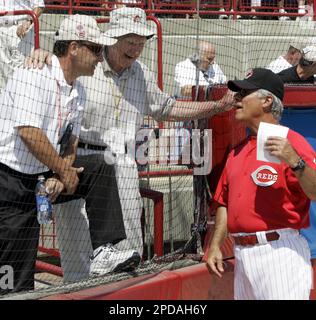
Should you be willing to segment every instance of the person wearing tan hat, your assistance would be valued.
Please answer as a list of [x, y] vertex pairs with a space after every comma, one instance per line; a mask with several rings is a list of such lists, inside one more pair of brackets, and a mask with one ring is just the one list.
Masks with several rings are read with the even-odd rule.
[[[6, 285], [1, 282], [0, 295], [21, 291], [34, 289], [34, 276], [40, 228], [36, 218], [35, 188], [38, 176], [43, 175], [46, 179], [46, 190], [52, 202], [59, 203], [85, 197], [92, 243], [95, 249], [103, 245], [120, 241], [126, 237], [115, 174], [113, 166], [106, 164], [101, 156], [95, 155], [87, 157], [77, 156], [76, 152], [86, 98], [86, 94], [82, 85], [76, 78], [83, 76], [92, 76], [96, 67], [103, 59], [103, 46], [115, 44], [116, 40], [106, 37], [99, 29], [95, 20], [88, 16], [75, 15], [63, 20], [56, 34], [51, 66], [45, 66], [42, 70], [32, 69], [17, 69], [10, 78], [0, 98], [2, 111], [0, 119], [1, 134], [0, 153], [0, 266], [8, 268], [12, 271], [12, 278]], [[133, 257], [134, 251], [125, 253], [112, 269], [114, 271], [119, 267], [130, 266], [132, 262], [139, 263], [139, 255]]]
[[[134, 155], [125, 148], [135, 143], [135, 137], [143, 122], [144, 116], [150, 116], [157, 121], [177, 121], [209, 117], [230, 109], [233, 95], [230, 91], [222, 100], [214, 102], [185, 102], [177, 101], [159, 89], [154, 74], [139, 60], [148, 39], [154, 37], [154, 32], [147, 25], [145, 12], [139, 8], [129, 8], [125, 7], [111, 11], [109, 25], [105, 34], [118, 40], [116, 44], [105, 48], [104, 61], [98, 66], [94, 77], [82, 79], [86, 89], [88, 102], [82, 125], [78, 150], [78, 154], [104, 154], [107, 159], [111, 158], [115, 165], [117, 179], [127, 238], [116, 245], [115, 249], [121, 252], [134, 249], [141, 255], [143, 251], [143, 245], [141, 223], [142, 201], [139, 191], [138, 173]], [[60, 210], [68, 214], [58, 214], [57, 222], [67, 226], [67, 229], [57, 228], [62, 234], [58, 235], [65, 279], [71, 281], [78, 280], [93, 274], [102, 274], [107, 272], [107, 248], [101, 253], [93, 252], [87, 240], [89, 236], [87, 224], [83, 218], [79, 233], [65, 231], [80, 228], [69, 218], [76, 213], [70, 214], [68, 206]], [[45, 58], [37, 52], [37, 57]], [[92, 258], [89, 262], [89, 253]]]
[[311, 45], [302, 49], [302, 55], [297, 65], [284, 70], [278, 73], [284, 83], [298, 83], [296, 82], [303, 83], [301, 82], [315, 84], [315, 79], [314, 75], [316, 74], [316, 45]]

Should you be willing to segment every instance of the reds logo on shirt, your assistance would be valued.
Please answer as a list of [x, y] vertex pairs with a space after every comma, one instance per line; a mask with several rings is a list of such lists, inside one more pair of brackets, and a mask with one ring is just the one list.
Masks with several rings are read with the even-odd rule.
[[278, 174], [276, 170], [272, 167], [268, 165], [265, 165], [261, 166], [251, 174], [251, 176], [255, 184], [259, 186], [266, 187], [273, 185], [277, 180], [278, 178]]

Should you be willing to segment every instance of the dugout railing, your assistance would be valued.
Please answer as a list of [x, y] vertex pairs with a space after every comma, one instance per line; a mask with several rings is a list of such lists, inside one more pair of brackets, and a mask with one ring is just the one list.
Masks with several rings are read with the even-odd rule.
[[[220, 15], [225, 14], [234, 19], [240, 16], [244, 18], [251, 18], [255, 17], [264, 18], [277, 18], [283, 16], [294, 18], [304, 16], [305, 14], [299, 14], [296, 1], [289, 0], [285, 1], [283, 7], [286, 13], [279, 12], [278, 1], [261, 0], [259, 5], [252, 6], [250, 0], [224, 0], [221, 5], [218, 0], [209, 1], [205, 0], [197, 1], [184, 0], [180, 1], [164, 0], [151, 0], [147, 1], [143, 0], [127, 1], [78, 0], [45, 0], [47, 13], [53, 10], [63, 10], [70, 14], [81, 12], [105, 15], [110, 11], [120, 6], [130, 6], [142, 8], [149, 14], [161, 17], [194, 17], [198, 16], [207, 18], [212, 17], [216, 18]], [[306, 0], [306, 13], [315, 21], [316, 7], [316, 0]], [[218, 10], [222, 8], [226, 10], [223, 12]], [[250, 10], [255, 8], [255, 13]]]
[[12, 15], [16, 16], [21, 15], [29, 15], [32, 20], [34, 28], [34, 46], [35, 48], [39, 48], [40, 47], [39, 36], [39, 21], [37, 16], [33, 11], [29, 10], [17, 10], [15, 11], [0, 11], [0, 17], [8, 16]]

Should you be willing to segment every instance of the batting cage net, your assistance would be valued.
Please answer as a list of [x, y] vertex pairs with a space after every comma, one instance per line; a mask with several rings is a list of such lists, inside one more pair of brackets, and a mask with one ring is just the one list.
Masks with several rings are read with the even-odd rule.
[[[166, 270], [200, 263], [204, 253], [206, 229], [213, 223], [213, 196], [228, 151], [245, 137], [246, 129], [235, 121], [233, 112], [225, 102], [226, 84], [229, 79], [243, 79], [248, 71], [255, 67], [267, 67], [276, 73], [297, 64], [304, 54], [308, 54], [307, 64], [316, 60], [316, 45], [314, 37], [313, 3], [309, 1], [242, 1], [238, 3], [226, 1], [47, 1], [29, 1], [29, 7], [0, 7], [0, 70], [1, 74], [0, 165], [0, 291], [2, 298], [38, 298], [58, 292], [62, 293]], [[34, 54], [33, 48], [41, 48]]]

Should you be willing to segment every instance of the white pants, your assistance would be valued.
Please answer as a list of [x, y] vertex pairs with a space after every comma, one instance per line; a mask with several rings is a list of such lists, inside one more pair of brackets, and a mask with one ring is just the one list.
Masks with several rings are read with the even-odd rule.
[[16, 68], [22, 65], [26, 56], [29, 56], [32, 49], [34, 45], [34, 32], [33, 27], [29, 30], [23, 39], [19, 38], [16, 33], [18, 25], [14, 25], [9, 27], [3, 26], [0, 27], [0, 90], [2, 90], [6, 84], [8, 78], [13, 72]]
[[[58, 244], [61, 256], [61, 263], [63, 270], [65, 282], [79, 281], [89, 276], [90, 261], [89, 257], [93, 251], [92, 249], [88, 222], [83, 200], [76, 200], [68, 203], [54, 206]], [[141, 224], [142, 202], [139, 190], [139, 183], [137, 167], [134, 159], [126, 155], [117, 155], [115, 165], [116, 176], [122, 208], [125, 230], [127, 238], [119, 243], [115, 245], [117, 249], [122, 250], [135, 249], [141, 256], [143, 252], [143, 245]], [[97, 152], [78, 148], [78, 154], [82, 155], [91, 154]]]
[[251, 246], [235, 246], [235, 257], [236, 263], [235, 268], [234, 291], [234, 296], [236, 300], [308, 300], [310, 293], [312, 282], [312, 270], [310, 260], [310, 251], [306, 239], [299, 234], [297, 230], [287, 229], [282, 230], [276, 230], [280, 235], [279, 240]]

